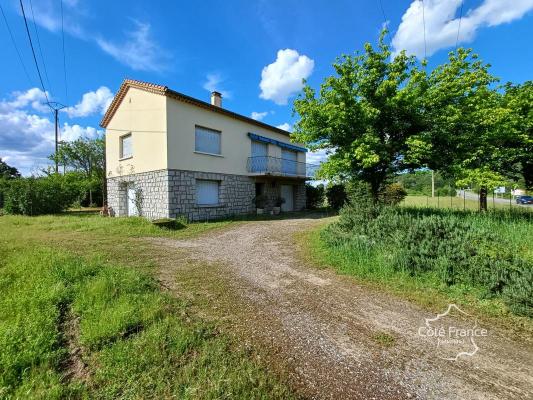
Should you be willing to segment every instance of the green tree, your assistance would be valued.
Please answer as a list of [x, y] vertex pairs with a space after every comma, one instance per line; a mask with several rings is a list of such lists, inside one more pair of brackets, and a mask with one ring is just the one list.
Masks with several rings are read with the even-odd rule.
[[505, 131], [502, 137], [503, 141], [499, 147], [502, 159], [502, 163], [506, 171], [508, 176], [517, 181], [520, 175], [525, 183], [526, 189], [533, 189], [533, 81], [528, 81], [520, 85], [514, 85], [508, 82], [505, 86], [505, 93], [502, 99], [502, 105], [507, 111], [505, 124], [503, 124]]
[[0, 179], [10, 179], [19, 178], [21, 175], [18, 170], [14, 167], [10, 166], [4, 161], [0, 158]]
[[505, 153], [502, 146], [515, 132], [509, 130], [512, 110], [503, 106], [502, 95], [495, 86], [497, 80], [489, 71], [490, 65], [484, 63], [470, 50], [460, 48], [456, 51], [450, 52], [448, 62], [437, 67], [426, 76], [425, 90], [422, 97], [424, 128], [419, 134], [409, 138], [409, 150], [406, 154], [406, 159], [429, 167], [455, 179], [461, 184], [471, 184], [480, 185], [480, 209], [487, 210], [486, 198], [489, 185], [499, 185], [505, 181]]
[[303, 88], [303, 94], [294, 103], [294, 110], [301, 118], [296, 124], [293, 137], [296, 141], [304, 143], [311, 149], [329, 149], [332, 153], [328, 160], [323, 164], [318, 174], [323, 178], [342, 180], [349, 178], [356, 178], [368, 183], [373, 197], [376, 201], [388, 178], [395, 173], [411, 166], [405, 160], [403, 156], [408, 149], [409, 138], [420, 133], [422, 127], [419, 103], [420, 95], [424, 90], [424, 75], [416, 66], [416, 58], [406, 56], [403, 51], [392, 59], [389, 47], [384, 41], [387, 31], [382, 31], [377, 50], [367, 43], [363, 54], [343, 55], [333, 64], [336, 74], [325, 79], [317, 95], [314, 89], [307, 85]]
[[85, 138], [81, 138], [71, 142], [62, 142], [57, 153], [51, 155], [49, 158], [54, 161], [57, 159], [60, 165], [64, 165], [68, 170], [82, 173], [86, 181], [89, 195], [89, 203], [93, 204], [93, 190], [100, 188], [103, 192], [103, 187], [105, 180], [105, 175], [104, 166], [105, 162], [104, 145], [104, 138], [91, 139]]

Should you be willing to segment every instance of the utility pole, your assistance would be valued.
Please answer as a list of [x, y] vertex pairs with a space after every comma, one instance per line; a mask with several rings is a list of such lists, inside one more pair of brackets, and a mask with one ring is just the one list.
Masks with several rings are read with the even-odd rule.
[[434, 172], [435, 171], [431, 170], [431, 188], [432, 198], [436, 197], [435, 196], [435, 187]]
[[55, 123], [55, 172], [57, 175], [59, 171], [58, 166], [58, 158], [57, 158], [59, 147], [59, 121], [58, 114], [59, 110], [68, 107], [58, 102], [47, 101], [49, 102], [45, 103], [54, 111]]

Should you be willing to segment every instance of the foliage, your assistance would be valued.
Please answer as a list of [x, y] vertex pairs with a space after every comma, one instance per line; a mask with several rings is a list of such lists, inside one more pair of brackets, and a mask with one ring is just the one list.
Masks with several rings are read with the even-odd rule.
[[293, 136], [296, 141], [307, 144], [311, 149], [327, 149], [333, 152], [327, 161], [323, 163], [320, 173], [323, 177], [334, 179], [354, 178], [362, 180], [370, 184], [372, 194], [377, 197], [387, 178], [407, 167], [401, 157], [408, 150], [408, 138], [420, 132], [420, 112], [417, 106], [421, 89], [420, 84], [424, 82], [420, 77], [421, 72], [416, 68], [414, 57], [409, 57], [403, 52], [392, 58], [389, 46], [385, 42], [387, 31], [383, 31], [376, 50], [367, 42], [364, 54], [343, 55], [333, 64], [336, 74], [325, 79], [317, 96], [314, 89], [305, 85], [303, 93], [294, 103], [294, 110], [300, 117]]
[[9, 166], [7, 163], [0, 158], [0, 179], [13, 179], [18, 178], [21, 176], [18, 170], [14, 167]]
[[324, 203], [325, 197], [325, 189], [323, 183], [316, 186], [307, 183], [305, 186], [306, 188], [306, 209], [316, 209], [322, 207]]
[[[415, 278], [424, 277], [429, 282], [434, 282], [438, 285], [469, 287], [477, 290], [480, 298], [501, 298], [515, 314], [533, 316], [533, 304], [531, 297], [533, 286], [531, 275], [533, 260], [530, 253], [524, 251], [524, 238], [514, 237], [520, 229], [526, 238], [531, 235], [530, 215], [497, 213], [484, 216], [464, 212], [440, 211], [391, 207], [369, 202], [351, 202], [341, 210], [339, 220], [322, 232], [322, 238], [332, 251], [344, 253], [349, 252], [350, 256], [344, 255], [355, 262], [363, 254], [371, 254], [375, 261], [379, 260], [379, 269], [388, 270], [389, 279], [394, 279], [394, 274], [407, 274]], [[507, 234], [499, 234], [502, 224], [506, 224]]]
[[391, 205], [396, 205], [403, 201], [407, 194], [406, 190], [398, 183], [387, 184], [383, 189], [380, 194], [380, 199], [384, 204]]
[[[397, 175], [394, 180], [402, 185], [406, 190], [408, 195], [422, 195], [431, 196], [431, 176], [432, 174], [430, 170], [418, 170], [411, 172], [405, 172]], [[444, 177], [440, 172], [434, 172], [435, 192], [442, 196], [451, 194], [449, 188], [452, 187], [452, 193], [456, 193], [454, 187], [455, 185], [454, 179]]]
[[33, 177], [16, 179], [9, 182], [5, 195], [4, 206], [6, 212], [12, 214], [34, 215], [58, 213], [64, 210], [82, 196], [85, 192], [87, 182], [79, 179], [79, 175], [75, 173], [70, 173], [65, 175], [51, 175], [47, 177], [41, 177], [37, 178]]
[[346, 189], [344, 184], [338, 183], [336, 184], [331, 184], [327, 186], [325, 193], [329, 207], [337, 211], [340, 210], [347, 200], [347, 194]]
[[79, 178], [86, 181], [86, 188], [87, 198], [82, 199], [83, 203], [90, 206], [97, 201], [101, 203], [103, 195], [103, 186], [105, 179], [105, 170], [104, 172], [105, 158], [104, 149], [105, 143], [103, 138], [90, 139], [88, 138], [81, 138], [71, 142], [62, 142], [58, 150], [57, 154], [53, 154], [48, 158], [55, 161], [57, 160], [60, 165], [64, 165], [67, 171], [79, 173]]
[[274, 201], [274, 206], [277, 207], [281, 207], [286, 201], [284, 197], [278, 196]]
[[267, 199], [266, 195], [262, 194], [259, 194], [252, 199], [252, 203], [254, 204], [256, 208], [260, 209], [264, 209], [267, 201]]

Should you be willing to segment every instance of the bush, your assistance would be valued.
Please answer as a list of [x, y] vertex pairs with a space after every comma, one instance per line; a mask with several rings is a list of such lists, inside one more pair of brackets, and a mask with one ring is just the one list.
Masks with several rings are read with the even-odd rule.
[[64, 210], [78, 198], [80, 190], [77, 183], [71, 180], [67, 180], [63, 177], [58, 175], [48, 176], [49, 177], [36, 178], [32, 177], [13, 180], [9, 182], [9, 186], [5, 194], [4, 207], [6, 212], [12, 214], [35, 215], [57, 213]]
[[520, 247], [515, 245], [512, 237], [498, 235], [493, 227], [510, 221], [499, 220], [504, 216], [484, 216], [447, 212], [437, 212], [433, 213], [388, 206], [359, 198], [342, 208], [338, 222], [331, 225], [323, 232], [322, 237], [328, 245], [353, 252], [361, 251], [369, 253], [371, 251], [386, 255], [383, 267], [400, 272], [405, 272], [412, 276], [430, 275], [440, 283], [448, 286], [461, 285], [479, 289], [483, 297], [497, 297], [502, 299], [514, 313], [521, 315], [533, 316], [533, 263], [522, 255]]
[[324, 203], [325, 195], [325, 191], [323, 183], [316, 186], [306, 184], [306, 209], [316, 209], [322, 207]]
[[335, 184], [329, 185], [326, 189], [326, 196], [328, 203], [330, 207], [337, 211], [343, 207], [347, 200], [347, 194], [346, 189], [344, 184]]
[[396, 205], [403, 201], [407, 194], [406, 190], [405, 190], [401, 184], [397, 183], [391, 183], [393, 184], [386, 185], [380, 195], [380, 200], [384, 203], [390, 205]]

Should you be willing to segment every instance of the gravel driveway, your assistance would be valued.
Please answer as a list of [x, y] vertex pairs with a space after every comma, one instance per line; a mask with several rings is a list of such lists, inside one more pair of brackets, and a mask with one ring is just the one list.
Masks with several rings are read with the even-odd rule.
[[[340, 276], [329, 270], [321, 270], [308, 265], [297, 256], [293, 237], [296, 232], [313, 228], [321, 221], [313, 219], [290, 219], [243, 223], [190, 240], [154, 239], [155, 244], [166, 249], [185, 251], [189, 260], [203, 269], [197, 272], [211, 277], [204, 282], [207, 289], [217, 281], [232, 289], [219, 295], [217, 302], [224, 304], [224, 296], [237, 298], [239, 304], [229, 317], [245, 341], [266, 351], [268, 364], [288, 377], [290, 383], [302, 397], [322, 399], [390, 399], [418, 398], [445, 399], [533, 399], [533, 348], [487, 326], [488, 335], [475, 340], [480, 349], [473, 357], [464, 356], [455, 361], [440, 359], [434, 338], [419, 336], [419, 329], [427, 319], [436, 316], [408, 302], [358, 284], [355, 279]], [[166, 265], [161, 272], [161, 278], [167, 286], [174, 287], [178, 266]], [[460, 326], [472, 321], [459, 315], [446, 319]]]

